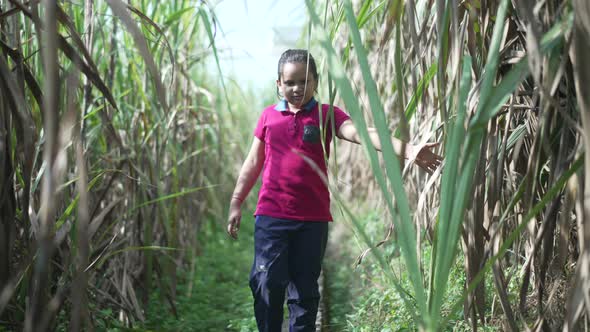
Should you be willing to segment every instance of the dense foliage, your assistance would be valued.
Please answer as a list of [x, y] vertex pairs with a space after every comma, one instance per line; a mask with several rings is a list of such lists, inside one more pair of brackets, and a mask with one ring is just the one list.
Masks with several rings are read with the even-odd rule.
[[[580, 58], [590, 41], [589, 6], [585, 1], [411, 1], [339, 1], [324, 3], [308, 1], [311, 43], [325, 61], [330, 97], [345, 105], [360, 130], [365, 149], [340, 149], [338, 187], [333, 190], [340, 207], [353, 222], [357, 236], [366, 246], [373, 247], [377, 241], [371, 238], [362, 217], [351, 210], [350, 200], [367, 197], [381, 212], [383, 247], [400, 247], [401, 263], [407, 271], [407, 278], [398, 279], [392, 271], [389, 259], [379, 250], [372, 251], [389, 287], [395, 290], [418, 329], [435, 330], [447, 328], [460, 314], [472, 330], [491, 324], [500, 325], [503, 330], [522, 330], [524, 325], [534, 328], [574, 330], [588, 308], [580, 294], [587, 294], [588, 241], [589, 191], [587, 175], [590, 159], [584, 151], [588, 144], [589, 109], [584, 91], [590, 71]], [[376, 126], [383, 142], [392, 134], [417, 143], [428, 141], [442, 141], [445, 166], [431, 177], [408, 164], [401, 170], [392, 149], [386, 145], [380, 160], [368, 142], [365, 126]], [[451, 310], [445, 309], [454, 280], [458, 277], [456, 267], [457, 256], [464, 263], [465, 283], [463, 296], [455, 300]], [[489, 297], [498, 301], [502, 309], [500, 316], [489, 311]], [[481, 282], [491, 277], [493, 284]]]
[[140, 1], [129, 3], [118, 0], [73, 2], [51, 1], [12, 1], [0, 1], [0, 129], [1, 181], [0, 209], [2, 217], [0, 263], [0, 307], [2, 325], [16, 330], [45, 331], [64, 319], [71, 330], [95, 324], [101, 313], [108, 312], [125, 327], [146, 319], [145, 305], [155, 287], [171, 307], [177, 299], [177, 270], [192, 271], [196, 263], [198, 235], [206, 220], [220, 221], [234, 168], [218, 166], [234, 164], [248, 140], [230, 129], [248, 120], [249, 113], [235, 105], [231, 109], [225, 106], [226, 95], [237, 94], [248, 98], [248, 93], [225, 85], [206, 63], [209, 58], [215, 64], [218, 54], [213, 42], [218, 29], [208, 3], [182, 0], [160, 2]]
[[[590, 144], [590, 94], [583, 93], [590, 82], [590, 66], [582, 60], [590, 43], [590, 6], [586, 0], [514, 1], [399, 0], [377, 1], [306, 1], [310, 22], [303, 43], [321, 63], [319, 101], [340, 104], [351, 114], [363, 141], [368, 144], [367, 126], [375, 126], [384, 143], [381, 156], [367, 144], [362, 148], [337, 145], [332, 162], [334, 210], [342, 213], [331, 232], [340, 240], [328, 258], [326, 279], [333, 331], [478, 329], [521, 330], [526, 328], [574, 330], [589, 319], [590, 224], [590, 156], [584, 151]], [[229, 242], [223, 233], [226, 203], [257, 116], [249, 106], [254, 94], [226, 83], [215, 42], [220, 30], [211, 4], [206, 1], [86, 0], [81, 2], [0, 0], [0, 325], [7, 330], [41, 331], [68, 328], [75, 331], [94, 326], [99, 329], [140, 328], [154, 329], [253, 330], [246, 279], [250, 263], [249, 241]], [[431, 176], [400, 162], [388, 142], [392, 134], [415, 143], [438, 141], [446, 164]], [[360, 267], [351, 271], [352, 257], [363, 253]]]

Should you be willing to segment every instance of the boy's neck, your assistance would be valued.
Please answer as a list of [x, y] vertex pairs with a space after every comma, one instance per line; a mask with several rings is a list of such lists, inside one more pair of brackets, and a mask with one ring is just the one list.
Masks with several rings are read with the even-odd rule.
[[294, 113], [298, 113], [299, 111], [303, 110], [304, 105], [300, 105], [300, 106], [293, 105], [289, 103], [288, 104], [289, 110]]
[[300, 105], [294, 105], [288, 102], [286, 102], [288, 108], [290, 112], [296, 113], [300, 111], [305, 110], [308, 105], [312, 105], [311, 103], [316, 100], [312, 97], [312, 98], [305, 103], [304, 103]]

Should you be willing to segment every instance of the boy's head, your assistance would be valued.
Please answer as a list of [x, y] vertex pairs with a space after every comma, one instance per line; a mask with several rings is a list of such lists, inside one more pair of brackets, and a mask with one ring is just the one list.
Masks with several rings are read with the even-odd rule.
[[318, 77], [316, 63], [312, 56], [306, 50], [296, 49], [294, 50], [288, 50], [283, 53], [279, 61], [278, 66], [277, 93], [279, 97], [283, 97], [292, 105], [296, 107], [300, 107], [306, 104], [313, 96], [317, 87], [317, 83]]

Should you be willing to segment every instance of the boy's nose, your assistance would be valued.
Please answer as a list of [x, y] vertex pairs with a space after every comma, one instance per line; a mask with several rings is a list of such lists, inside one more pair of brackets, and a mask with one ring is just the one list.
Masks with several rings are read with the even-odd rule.
[[294, 86], [294, 90], [297, 91], [302, 91], [306, 88], [305, 87], [304, 85], [300, 85], [298, 84]]

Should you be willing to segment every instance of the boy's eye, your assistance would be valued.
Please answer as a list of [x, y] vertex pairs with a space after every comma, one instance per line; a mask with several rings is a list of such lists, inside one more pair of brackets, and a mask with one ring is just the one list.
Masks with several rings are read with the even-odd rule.
[[[294, 87], [292, 86], [298, 85], [302, 86], [306, 85], [306, 82], [307, 81], [301, 81], [297, 82], [293, 81], [285, 81], [284, 84], [289, 87]], [[307, 83], [308, 84], [309, 84], [309, 80]]]

